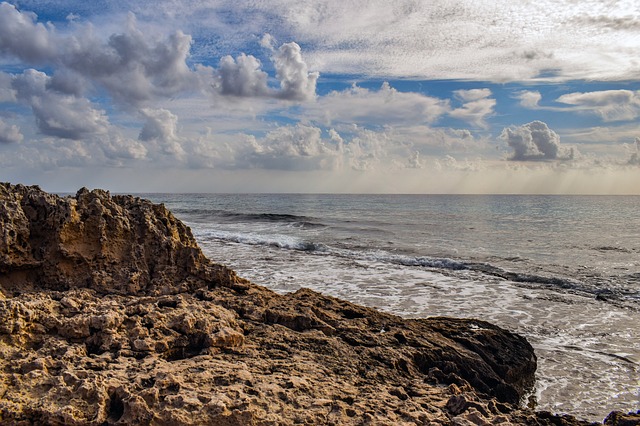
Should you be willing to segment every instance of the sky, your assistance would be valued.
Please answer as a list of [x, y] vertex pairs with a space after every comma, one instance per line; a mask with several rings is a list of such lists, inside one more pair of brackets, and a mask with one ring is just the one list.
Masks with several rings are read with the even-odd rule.
[[49, 191], [72, 192], [83, 186], [121, 192], [248, 192], [640, 194], [640, 2], [633, 0], [321, 0], [310, 2], [287, 0], [133, 0], [129, 1], [25, 0], [0, 2], [0, 181], [38, 185]]

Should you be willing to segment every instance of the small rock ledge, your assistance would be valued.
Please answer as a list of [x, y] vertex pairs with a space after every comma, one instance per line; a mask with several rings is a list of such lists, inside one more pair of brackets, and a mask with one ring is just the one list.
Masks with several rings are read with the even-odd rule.
[[[568, 416], [561, 417], [520, 408], [533, 383], [537, 358], [526, 339], [483, 321], [445, 318], [407, 320], [303, 289], [283, 296], [239, 278], [233, 271], [205, 258], [189, 230], [163, 206], [129, 196], [112, 196], [106, 191], [81, 189], [74, 197], [57, 197], [33, 187], [0, 183], [0, 423], [10, 425], [46, 424], [73, 425], [260, 425], [326, 424], [343, 425], [463, 425], [496, 424], [568, 425], [589, 424]], [[609, 424], [635, 424], [631, 415], [612, 413]]]

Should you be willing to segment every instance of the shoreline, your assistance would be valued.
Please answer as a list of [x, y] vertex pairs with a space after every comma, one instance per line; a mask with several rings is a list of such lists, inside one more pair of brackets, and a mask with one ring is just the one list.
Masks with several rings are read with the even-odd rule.
[[0, 189], [4, 240], [0, 261], [1, 306], [5, 320], [0, 334], [3, 356], [0, 372], [5, 382], [0, 408], [1, 419], [9, 424], [33, 420], [71, 424], [148, 424], [171, 422], [178, 424], [355, 424], [444, 424], [485, 421], [519, 424], [590, 424], [568, 416], [555, 416], [517, 406], [534, 382], [535, 354], [524, 338], [483, 321], [442, 318], [407, 320], [307, 290], [280, 295], [238, 277], [231, 269], [213, 263], [203, 255], [189, 229], [162, 206], [129, 196], [112, 196], [106, 191], [81, 189], [75, 197], [63, 198], [44, 193], [37, 188], [1, 184]]

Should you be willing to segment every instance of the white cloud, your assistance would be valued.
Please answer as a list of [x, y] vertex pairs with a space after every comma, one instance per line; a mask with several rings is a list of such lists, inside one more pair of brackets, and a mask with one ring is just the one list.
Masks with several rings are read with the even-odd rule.
[[45, 73], [28, 68], [24, 73], [13, 78], [12, 87], [15, 91], [18, 100], [30, 106], [35, 117], [38, 129], [45, 135], [78, 140], [88, 135], [105, 133], [108, 125], [108, 121], [104, 111], [95, 109], [87, 99], [65, 94], [49, 89], [51, 79]]
[[139, 141], [127, 138], [117, 132], [113, 131], [108, 134], [97, 137], [92, 141], [95, 145], [99, 147], [106, 158], [115, 161], [116, 165], [120, 165], [127, 160], [141, 160], [146, 158], [148, 151], [144, 144]]
[[454, 95], [458, 98], [464, 102], [471, 102], [480, 100], [485, 99], [492, 95], [491, 89], [486, 88], [479, 88], [481, 89], [459, 90], [454, 91]]
[[11, 125], [6, 123], [0, 118], [0, 143], [18, 143], [22, 141], [24, 137], [20, 131], [19, 127], [15, 125]]
[[276, 71], [276, 77], [281, 85], [279, 91], [268, 87], [268, 74], [262, 70], [262, 64], [257, 58], [251, 55], [241, 54], [234, 59], [227, 55], [220, 60], [218, 69], [214, 70], [215, 82], [213, 86], [221, 95], [241, 97], [269, 97], [292, 101], [304, 101], [314, 99], [316, 90], [316, 83], [319, 76], [318, 72], [309, 72], [307, 65], [302, 57], [300, 46], [294, 42], [284, 44], [276, 51], [269, 43], [274, 42], [271, 38], [264, 36], [260, 44], [269, 46], [273, 54], [272, 60]]
[[237, 161], [239, 165], [248, 162], [247, 166], [267, 169], [288, 170], [308, 170], [331, 169], [336, 168], [336, 160], [339, 154], [340, 145], [335, 143], [335, 137], [329, 139], [323, 138], [321, 129], [316, 127], [302, 124], [298, 124], [294, 126], [282, 126], [266, 134], [264, 138], [247, 137], [248, 151], [239, 151]]
[[[201, 41], [193, 50], [197, 58], [220, 57], [226, 52], [244, 50], [256, 42], [256, 35], [268, 31], [273, 39], [296, 40], [305, 47], [307, 65], [323, 73], [348, 73], [386, 78], [407, 77], [426, 79], [459, 79], [488, 81], [597, 79], [629, 80], [637, 74], [637, 52], [640, 47], [637, 21], [640, 5], [633, 2], [603, 2], [599, 0], [542, 0], [534, 3], [499, 0], [492, 2], [436, 0], [425, 2], [410, 0], [359, 0], [355, 1], [321, 0], [310, 3], [293, 0], [270, 0], [255, 2], [240, 2], [229, 0], [206, 0], [186, 3], [182, 0], [135, 0], [127, 2], [109, 2], [100, 8], [101, 20], [107, 20], [109, 14], [117, 16], [132, 10], [141, 20], [170, 28], [179, 25]], [[51, 46], [33, 41], [28, 44], [38, 58]], [[67, 10], [89, 10], [83, 2], [71, 1]], [[23, 26], [33, 33], [34, 19], [25, 14]], [[48, 39], [47, 26], [41, 26], [42, 39]]]
[[557, 102], [575, 106], [577, 110], [593, 113], [599, 115], [605, 122], [627, 120], [632, 120], [640, 116], [640, 91], [620, 90], [608, 90], [604, 91], [588, 92], [583, 93], [579, 92], [571, 93], [560, 96], [557, 100]]
[[258, 59], [250, 55], [240, 54], [235, 60], [230, 56], [226, 56], [222, 58], [216, 71], [216, 82], [214, 87], [219, 90], [220, 94], [227, 96], [251, 97], [260, 96], [266, 96], [271, 93], [267, 84], [268, 76], [265, 72], [261, 70], [261, 64]]
[[[100, 39], [92, 25], [77, 28], [75, 32], [67, 36], [57, 34], [53, 25], [45, 26], [36, 22], [36, 17], [33, 13], [19, 11], [13, 6], [2, 2], [0, 17], [0, 52], [14, 56], [29, 64], [41, 64], [46, 63], [72, 70], [78, 75], [89, 79], [107, 88], [113, 97], [123, 102], [133, 104], [148, 100], [156, 96], [171, 96], [182, 90], [193, 88], [198, 79], [186, 64], [192, 38], [178, 30], [164, 39], [155, 38], [150, 34], [145, 34], [139, 29], [134, 15], [129, 13], [123, 34], [113, 34], [106, 40]], [[69, 86], [70, 80], [61, 81], [57, 76], [52, 85]]]
[[0, 53], [8, 54], [25, 61], [30, 62], [41, 62], [49, 59], [53, 57], [55, 53], [55, 41], [51, 28], [47, 28], [41, 23], [36, 23], [37, 17], [35, 14], [27, 12], [20, 12], [13, 5], [3, 2], [0, 5]]
[[391, 164], [397, 164], [397, 161], [392, 161], [396, 147], [392, 140], [387, 132], [377, 132], [366, 129], [361, 129], [345, 146], [345, 162], [351, 169], [359, 171], [369, 171], [382, 169]]
[[459, 99], [463, 101], [463, 105], [449, 112], [449, 116], [469, 122], [481, 128], [488, 128], [484, 119], [493, 114], [496, 103], [495, 99], [489, 98], [492, 94], [491, 90], [485, 88], [483, 89], [458, 90], [453, 93]]
[[[518, 2], [499, 0], [491, 2], [437, 0], [429, 1], [401, 0], [390, 2], [385, 0], [361, 1], [320, 0], [311, 3], [292, 0], [277, 0], [246, 3], [228, 0], [206, 1], [184, 7], [180, 1], [164, 0], [146, 12], [148, 19], [162, 19], [164, 14], [190, 21], [194, 28], [205, 27], [226, 33], [223, 42], [239, 47], [252, 42], [251, 34], [260, 34], [267, 30], [277, 39], [294, 39], [304, 44], [309, 65], [323, 73], [346, 73], [390, 78], [407, 76], [426, 79], [468, 79], [488, 81], [547, 79], [565, 80], [598, 78], [620, 80], [632, 79], [637, 72], [636, 58], [640, 42], [637, 36], [638, 26], [633, 24], [640, 13], [640, 5], [632, 2], [616, 2], [560, 0], [543, 0], [536, 2]], [[201, 47], [203, 51], [218, 51], [219, 44], [213, 43]], [[224, 11], [228, 23], [222, 22], [216, 11]]]
[[530, 91], [524, 90], [515, 94], [515, 98], [520, 100], [520, 105], [526, 108], [535, 109], [539, 107], [539, 103], [542, 99], [542, 95], [537, 91]]
[[534, 121], [518, 127], [513, 126], [506, 128], [501, 133], [500, 138], [508, 144], [513, 150], [513, 154], [510, 159], [516, 161], [537, 161], [541, 160], [572, 159], [575, 154], [575, 149], [561, 146], [559, 135], [548, 127], [546, 123], [539, 121]]
[[320, 98], [314, 103], [304, 105], [304, 113], [308, 117], [328, 125], [332, 123], [374, 123], [388, 125], [401, 124], [414, 125], [434, 122], [450, 111], [449, 101], [412, 92], [401, 92], [395, 89], [385, 82], [377, 91], [355, 86], [343, 91], [334, 91]]
[[36, 141], [26, 141], [18, 145], [16, 149], [4, 155], [0, 156], [0, 164], [3, 169], [17, 168], [25, 170], [55, 170], [61, 167], [84, 167], [88, 164], [97, 164], [94, 159], [96, 158], [95, 153], [88, 144], [82, 141], [74, 140], [65, 140], [61, 144], [59, 139], [49, 137], [45, 137]]
[[151, 148], [150, 154], [158, 154], [168, 156], [175, 159], [183, 159], [185, 152], [181, 145], [177, 132], [178, 117], [166, 109], [152, 109], [146, 108], [139, 111], [145, 119], [145, 123], [139, 135], [138, 139]]
[[16, 91], [12, 88], [13, 77], [12, 75], [0, 71], [0, 102], [16, 102]]
[[275, 52], [275, 47], [274, 47], [276, 42], [274, 38], [271, 34], [267, 33], [265, 33], [259, 42], [260, 46], [272, 52]]
[[629, 140], [633, 140], [638, 133], [638, 125], [634, 122], [624, 123], [613, 126], [607, 126], [585, 127], [563, 130], [563, 139], [572, 143], [580, 145], [589, 145], [589, 148], [592, 149], [597, 146], [601, 147], [602, 153], [606, 151], [611, 151], [616, 145], [623, 144]]
[[[425, 95], [456, 84], [435, 82], [420, 93], [401, 91], [417, 85], [416, 79], [437, 78], [494, 81], [526, 80], [609, 79], [636, 78], [630, 66], [637, 58], [637, 25], [620, 14], [624, 8], [631, 17], [640, 6], [608, 4], [616, 12], [608, 15], [599, 2], [543, 1], [541, 8], [514, 2], [382, 0], [295, 2], [291, 0], [263, 0], [249, 3], [226, 0], [208, 0], [186, 3], [182, 0], [107, 2], [96, 12], [93, 5], [70, 0], [55, 4], [26, 0], [19, 5], [43, 12], [41, 20], [4, 2], [0, 7], [0, 62], [16, 76], [0, 72], [0, 102], [12, 104], [0, 113], [0, 139], [5, 157], [0, 160], [17, 170], [21, 164], [51, 168], [70, 165], [82, 170], [101, 164], [145, 171], [167, 167], [179, 169], [222, 169], [245, 176], [257, 171], [291, 177], [312, 171], [353, 172], [352, 176], [402, 170], [417, 174], [437, 167], [458, 172], [480, 170], [484, 161], [498, 160], [501, 154], [489, 132], [434, 127], [460, 118], [462, 127], [487, 129], [487, 123], [505, 119], [496, 115], [496, 98], [513, 86], [485, 88], [455, 91], [451, 99]], [[512, 160], [550, 160], [500, 162], [503, 167], [534, 169], [622, 166], [636, 153], [630, 143], [637, 134], [638, 92], [628, 90], [567, 94], [540, 107], [542, 93], [527, 89], [512, 95], [523, 108], [562, 112], [570, 127], [577, 111], [596, 115], [606, 121], [630, 121], [592, 129], [562, 129], [562, 142], [553, 130], [532, 124], [503, 130], [502, 138]], [[357, 86], [317, 96], [318, 72], [325, 74], [321, 94], [336, 81], [380, 81], [401, 77], [401, 82], [370, 89]], [[565, 144], [576, 144], [586, 153], [577, 161], [556, 161], [579, 155]], [[523, 111], [512, 98], [513, 116]], [[583, 90], [578, 82], [570, 82], [570, 91]], [[51, 16], [60, 18], [55, 25], [42, 22]], [[353, 76], [334, 75], [342, 70]], [[498, 111], [507, 112], [506, 101]], [[22, 72], [26, 66], [40, 69]], [[61, 19], [73, 9], [67, 21]]]
[[440, 156], [444, 154], [460, 154], [479, 153], [484, 152], [490, 155], [492, 154], [490, 146], [484, 140], [474, 137], [470, 131], [465, 129], [435, 128], [423, 125], [421, 126], [395, 127], [386, 131], [392, 135], [393, 140], [400, 140], [405, 142], [406, 146], [419, 152], [421, 156]]
[[186, 141], [183, 146], [189, 157], [188, 163], [196, 167], [210, 167], [239, 170], [256, 169], [283, 170], [331, 170], [382, 171], [425, 167], [433, 158], [441, 156], [445, 153], [461, 153], [478, 152], [472, 148], [484, 147], [483, 143], [474, 138], [469, 132], [452, 129], [434, 129], [424, 126], [378, 130], [347, 126], [341, 131], [331, 128], [327, 130], [308, 124], [281, 126], [268, 132], [263, 136], [246, 135], [242, 141], [221, 141], [222, 135], [211, 135]]
[[294, 42], [281, 45], [274, 57], [274, 63], [276, 70], [276, 75], [280, 82], [280, 90], [279, 97], [283, 99], [292, 100], [307, 100], [315, 98], [316, 83], [319, 76], [319, 72], [308, 72], [307, 65], [302, 58], [300, 46]]
[[198, 80], [196, 74], [191, 71], [186, 63], [192, 41], [191, 37], [178, 30], [163, 39], [144, 33], [139, 29], [134, 15], [129, 13], [124, 32], [120, 34], [112, 34], [105, 43], [90, 26], [64, 40], [62, 46], [57, 54], [59, 60], [68, 68], [106, 87], [115, 99], [130, 104], [137, 104], [158, 96], [167, 97], [184, 90], [194, 89]]
[[635, 151], [631, 153], [627, 163], [630, 165], [640, 165], [640, 137], [636, 137], [634, 141], [634, 145]]

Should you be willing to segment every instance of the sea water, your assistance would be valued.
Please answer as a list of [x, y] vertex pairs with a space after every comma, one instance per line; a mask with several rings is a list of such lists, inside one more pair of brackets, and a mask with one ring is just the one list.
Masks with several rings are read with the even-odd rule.
[[435, 195], [145, 194], [146, 198], [163, 203], [189, 226], [207, 256], [236, 270], [239, 275], [281, 293], [307, 288], [409, 318], [436, 316], [471, 317], [487, 320], [526, 337], [534, 347], [538, 358], [537, 383], [533, 397], [539, 410], [570, 414], [599, 422], [612, 410], [635, 411], [640, 407], [640, 196], [461, 196]]

